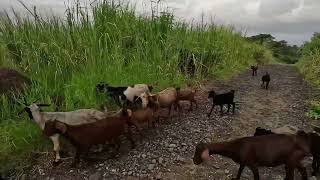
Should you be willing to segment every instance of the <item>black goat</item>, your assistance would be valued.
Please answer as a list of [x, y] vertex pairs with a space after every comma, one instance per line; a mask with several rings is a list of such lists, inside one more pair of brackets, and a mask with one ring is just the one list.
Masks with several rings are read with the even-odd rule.
[[266, 88], [264, 89], [268, 89], [269, 83], [271, 79], [269, 74], [267, 71], [266, 74], [262, 76], [262, 82], [261, 87]]
[[257, 66], [252, 65], [251, 68], [252, 72], [252, 76], [257, 76], [257, 74], [258, 66], [256, 65]]
[[235, 107], [234, 96], [235, 90], [232, 90], [226, 93], [220, 94], [216, 94], [213, 90], [209, 92], [209, 94], [208, 98], [212, 98], [213, 102], [212, 107], [208, 115], [209, 118], [212, 112], [212, 111], [216, 105], [219, 105], [220, 107], [220, 111], [222, 115], [223, 111], [223, 105], [226, 104], [228, 105], [228, 111], [227, 111], [228, 113], [230, 109], [230, 105], [234, 106], [233, 107], [233, 114], [235, 111]]
[[116, 104], [121, 107], [122, 107], [120, 100], [125, 100], [126, 98], [125, 94], [124, 96], [124, 91], [129, 87], [123, 87], [121, 86], [117, 87], [113, 87], [108, 84], [104, 82], [101, 82], [96, 85], [96, 92], [99, 93], [106, 93], [115, 100]]
[[[320, 163], [320, 144], [317, 142], [320, 142], [320, 137], [318, 134], [314, 133], [307, 133], [310, 143], [311, 148], [310, 146], [311, 153], [313, 157], [313, 161], [312, 166], [313, 169], [312, 176], [316, 176], [319, 171]], [[260, 127], [257, 127], [255, 132], [254, 136], [259, 136], [275, 134], [270, 130], [265, 129]]]

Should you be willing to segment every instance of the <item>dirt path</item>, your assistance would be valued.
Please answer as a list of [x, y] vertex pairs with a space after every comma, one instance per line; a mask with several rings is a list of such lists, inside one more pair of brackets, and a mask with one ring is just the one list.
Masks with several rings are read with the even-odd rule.
[[[300, 76], [294, 66], [284, 65], [272, 65], [262, 67], [258, 71], [258, 77], [252, 77], [249, 71], [241, 74], [228, 82], [221, 83], [213, 82], [207, 83], [206, 88], [213, 88], [218, 91], [226, 91], [232, 88], [236, 90], [236, 101], [242, 102], [237, 110], [235, 115], [227, 114], [221, 117], [216, 112], [209, 120], [206, 116], [211, 104], [207, 99], [206, 94], [200, 94], [198, 98], [199, 109], [191, 112], [184, 111], [184, 113], [180, 119], [175, 117], [169, 122], [155, 129], [149, 129], [145, 131], [145, 137], [138, 141], [138, 145], [135, 149], [130, 151], [127, 144], [123, 146], [119, 157], [110, 157], [109, 152], [99, 153], [98, 157], [109, 158], [106, 160], [102, 160], [98, 162], [88, 163], [82, 163], [77, 169], [71, 169], [69, 160], [56, 167], [52, 167], [51, 163], [46, 160], [54, 157], [50, 156], [41, 157], [29, 172], [32, 179], [99, 179], [177, 179], [181, 180], [196, 179], [228, 179], [237, 172], [238, 166], [230, 160], [216, 155], [211, 165], [203, 165], [197, 166], [193, 165], [192, 160], [195, 144], [201, 140], [212, 141], [222, 141], [253, 134], [257, 126], [269, 128], [273, 128], [288, 124], [296, 126], [305, 130], [310, 130], [307, 119], [304, 115], [307, 107], [305, 101], [313, 95], [312, 88], [305, 83]], [[282, 166], [275, 168], [260, 168], [260, 176], [262, 180], [270, 180], [283, 179], [285, 173]], [[272, 80], [268, 91], [260, 88], [260, 84], [261, 74], [266, 70], [270, 72]], [[251, 172], [245, 169], [241, 179], [253, 179]], [[134, 139], [140, 138], [137, 134]]]

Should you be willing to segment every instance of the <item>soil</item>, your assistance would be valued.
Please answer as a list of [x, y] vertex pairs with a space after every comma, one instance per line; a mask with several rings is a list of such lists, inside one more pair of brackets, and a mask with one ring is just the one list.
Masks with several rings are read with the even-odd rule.
[[[131, 150], [128, 142], [124, 140], [119, 154], [115, 157], [111, 155], [112, 148], [108, 148], [104, 151], [99, 153], [90, 153], [90, 157], [101, 158], [96, 161], [82, 161], [76, 169], [69, 166], [73, 158], [64, 159], [63, 163], [56, 166], [52, 166], [53, 153], [44, 154], [37, 157], [33, 166], [19, 176], [23, 179], [47, 179], [51, 180], [66, 179], [131, 179], [168, 179], [172, 180], [207, 179], [219, 180], [230, 179], [237, 173], [238, 165], [228, 158], [216, 155], [212, 157], [211, 163], [197, 166], [193, 164], [192, 159], [196, 143], [202, 141], [221, 141], [253, 135], [256, 127], [275, 128], [289, 124], [307, 131], [312, 131], [311, 123], [318, 126], [318, 123], [310, 120], [305, 116], [308, 106], [308, 102], [317, 92], [303, 80], [295, 67], [290, 65], [269, 65], [258, 68], [258, 76], [252, 77], [249, 70], [240, 74], [227, 82], [208, 81], [199, 92], [197, 98], [199, 108], [188, 113], [188, 104], [183, 104], [183, 114], [179, 117], [176, 112], [172, 118], [155, 128], [145, 129], [143, 139], [137, 134], [133, 137], [137, 142], [137, 147]], [[207, 99], [207, 93], [203, 89], [213, 89], [218, 92], [223, 92], [235, 89], [235, 98], [238, 103], [235, 115], [227, 113], [220, 117], [218, 106], [210, 118], [206, 118], [212, 103]], [[283, 166], [271, 168], [259, 168], [261, 180], [273, 180], [284, 179], [285, 173]], [[260, 86], [262, 74], [266, 71], [270, 72], [271, 80], [269, 90], [262, 89]], [[246, 168], [243, 173], [241, 179], [253, 179], [252, 173]], [[308, 169], [310, 175], [311, 164], [309, 160]], [[296, 172], [296, 179], [300, 178], [300, 174]]]
[[7, 94], [7, 93], [20, 91], [23, 89], [24, 85], [28, 85], [31, 83], [30, 79], [29, 79], [17, 71], [12, 69], [4, 68], [0, 68], [0, 95], [3, 94]]

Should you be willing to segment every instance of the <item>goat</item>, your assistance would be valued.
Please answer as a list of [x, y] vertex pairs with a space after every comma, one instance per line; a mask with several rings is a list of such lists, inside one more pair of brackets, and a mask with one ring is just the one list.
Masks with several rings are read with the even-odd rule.
[[[310, 147], [313, 158], [312, 168], [313, 168], [312, 176], [316, 176], [319, 171], [320, 163], [320, 146], [318, 143], [320, 140], [320, 136], [315, 133], [308, 133], [308, 137], [310, 138], [311, 147]], [[260, 127], [257, 127], [254, 136], [258, 136], [274, 134], [293, 134], [291, 133], [297, 134], [299, 130], [296, 131], [296, 129], [290, 130], [288, 132], [288, 128], [277, 128], [277, 130], [275, 131], [271, 130], [267, 130]], [[297, 131], [296, 132], [296, 133], [293, 132]]]
[[138, 96], [138, 97], [143, 93], [148, 93], [152, 91], [153, 87], [154, 86], [149, 86], [145, 84], [135, 84], [135, 85], [131, 87], [130, 86], [122, 93], [125, 95], [126, 99], [132, 102], [133, 102], [134, 98], [134, 96]]
[[269, 83], [271, 79], [269, 73], [267, 72], [266, 71], [265, 75], [262, 76], [262, 82], [261, 87], [266, 88], [264, 89], [268, 89]]
[[178, 101], [185, 100], [190, 102], [190, 106], [189, 111], [191, 111], [193, 106], [193, 104], [194, 102], [196, 106], [196, 110], [198, 107], [197, 103], [195, 99], [196, 90], [186, 89], [182, 89], [182, 91], [179, 87], [177, 88], [176, 89], [177, 93], [177, 97]]
[[179, 105], [176, 88], [170, 87], [155, 94], [146, 93], [142, 94], [142, 95], [144, 99], [147, 99], [147, 101], [151, 101], [155, 104], [157, 105], [157, 109], [160, 108], [167, 108], [168, 110], [168, 118], [171, 114], [171, 110], [173, 106], [179, 108], [179, 112], [180, 114], [181, 106]]
[[106, 93], [112, 98], [113, 98], [117, 105], [121, 107], [122, 106], [120, 100], [125, 100], [125, 96], [123, 92], [129, 87], [120, 86], [118, 87], [113, 87], [109, 85], [110, 84], [103, 82], [101, 82], [96, 85], [96, 93]]
[[194, 164], [199, 165], [204, 161], [208, 161], [210, 159], [210, 155], [217, 154], [230, 158], [236, 163], [240, 164], [236, 179], [240, 179], [243, 170], [246, 166], [253, 172], [254, 180], [259, 180], [259, 176], [258, 167], [274, 167], [280, 165], [285, 164], [286, 174], [286, 180], [293, 180], [294, 176], [294, 170], [297, 168], [301, 174], [304, 180], [307, 180], [307, 175], [306, 168], [300, 163], [304, 158], [309, 155], [310, 151], [308, 138], [303, 135], [282, 135], [272, 134], [274, 135], [263, 136], [245, 137], [226, 142], [214, 143], [208, 143], [206, 144], [201, 142], [197, 144], [193, 160]]
[[132, 118], [131, 116], [132, 121], [136, 122], [140, 124], [145, 123], [143, 122], [148, 122], [148, 127], [149, 129], [151, 123], [154, 128], [155, 126], [155, 122], [154, 113], [157, 109], [157, 104], [151, 101], [149, 101], [146, 108], [141, 109], [132, 112]]
[[253, 76], [257, 76], [257, 74], [258, 66], [256, 65], [251, 65], [252, 75]]
[[[98, 111], [94, 109], [80, 109], [75, 111], [63, 112], [40, 112], [40, 107], [45, 106], [50, 106], [46, 104], [39, 104], [33, 103], [30, 105], [28, 105], [25, 100], [24, 104], [25, 106], [24, 111], [28, 113], [29, 118], [34, 120], [39, 126], [42, 130], [44, 130], [46, 122], [57, 120], [64, 123], [71, 125], [78, 125], [87, 123], [91, 123], [105, 118], [105, 114], [102, 112]], [[59, 162], [61, 158], [59, 153], [60, 151], [59, 134], [54, 134], [50, 136], [48, 136], [51, 140], [53, 142], [55, 155], [55, 163]]]
[[107, 83], [101, 82], [100, 83], [96, 85], [96, 89], [97, 93], [106, 92], [113, 98], [118, 106], [122, 107], [120, 100], [125, 101], [127, 102], [125, 102], [127, 105], [133, 102], [135, 96], [139, 96], [144, 92], [151, 92], [153, 88], [153, 86], [149, 86], [145, 84], [136, 84], [131, 86], [125, 87], [115, 87], [109, 86]]
[[103, 144], [107, 141], [117, 143], [117, 151], [120, 149], [119, 138], [120, 135], [124, 134], [131, 143], [132, 148], [134, 148], [135, 144], [131, 136], [131, 131], [129, 127], [131, 119], [132, 114], [131, 110], [123, 109], [121, 115], [117, 117], [107, 117], [102, 120], [90, 123], [77, 125], [71, 125], [61, 122], [57, 120], [45, 122], [45, 132], [47, 136], [51, 136], [55, 134], [60, 134], [68, 139], [75, 146], [76, 150], [76, 154], [72, 165], [75, 165], [78, 161], [81, 153], [86, 152], [94, 145]]
[[213, 101], [212, 107], [210, 111], [207, 116], [210, 117], [213, 110], [216, 105], [219, 105], [220, 107], [220, 111], [222, 115], [223, 111], [223, 105], [226, 104], [228, 105], [228, 109], [227, 111], [228, 113], [230, 109], [230, 105], [234, 106], [233, 107], [233, 114], [235, 111], [235, 107], [234, 96], [235, 90], [230, 90], [229, 92], [220, 94], [216, 94], [213, 90], [209, 92], [208, 98], [211, 98]]

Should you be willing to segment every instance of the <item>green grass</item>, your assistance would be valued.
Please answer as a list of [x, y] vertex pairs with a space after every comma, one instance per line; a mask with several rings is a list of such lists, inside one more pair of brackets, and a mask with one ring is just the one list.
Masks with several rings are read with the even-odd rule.
[[[310, 42], [305, 43], [301, 51], [303, 55], [302, 56], [302, 57], [297, 64], [298, 67], [301, 72], [305, 77], [305, 79], [314, 85], [315, 87], [320, 88], [320, 38], [319, 34], [318, 36], [315, 35]], [[314, 119], [320, 119], [320, 99], [316, 99], [311, 102], [311, 108], [309, 112], [307, 114], [308, 116]]]
[[[135, 15], [134, 9], [127, 6], [118, 6], [110, 1], [91, 8], [93, 12], [92, 20], [88, 19], [87, 13], [79, 9], [70, 9], [66, 22], [57, 17], [51, 17], [47, 19], [25, 19], [18, 17], [19, 21], [6, 18], [0, 19], [0, 65], [16, 69], [30, 77], [34, 83], [27, 91], [25, 95], [29, 102], [39, 98], [42, 102], [51, 103], [51, 97], [55, 95], [64, 96], [63, 111], [73, 110], [79, 108], [97, 108], [105, 99], [96, 97], [94, 90], [96, 83], [105, 81], [113, 85], [128, 85], [136, 83], [158, 84], [155, 92], [169, 86], [184, 86], [190, 79], [180, 73], [178, 67], [179, 49], [185, 48], [198, 55], [196, 59], [197, 72], [195, 78], [191, 79], [192, 82], [200, 82], [204, 79], [203, 68], [209, 68], [209, 78], [222, 79], [229, 78], [246, 68], [251, 64], [255, 62], [254, 55], [258, 53], [263, 54], [263, 61], [267, 63], [273, 61], [272, 53], [265, 47], [246, 41], [240, 33], [226, 27], [204, 24], [192, 27], [186, 24], [175, 22], [172, 14], [163, 14], [159, 17], [151, 18], [139, 17]], [[18, 113], [23, 107], [14, 103], [8, 98], [3, 96], [0, 101], [0, 136], [0, 159], [1, 173], [13, 167], [17, 168], [25, 163], [31, 152], [39, 150], [46, 150], [51, 151], [52, 146], [35, 125], [25, 115], [18, 117]], [[53, 106], [45, 110], [53, 110]]]

